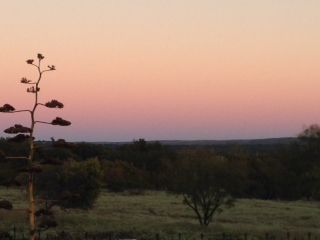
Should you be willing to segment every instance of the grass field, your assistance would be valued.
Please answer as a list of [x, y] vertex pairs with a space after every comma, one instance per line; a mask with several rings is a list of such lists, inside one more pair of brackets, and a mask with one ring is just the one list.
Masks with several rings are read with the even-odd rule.
[[[264, 237], [266, 233], [286, 238], [288, 232], [293, 236], [307, 236], [308, 231], [314, 236], [320, 236], [320, 204], [316, 202], [304, 201], [284, 202], [242, 199], [237, 200], [235, 207], [225, 210], [214, 218], [214, 222], [206, 228], [200, 226], [192, 210], [182, 204], [181, 196], [168, 195], [164, 192], [157, 192], [153, 191], [147, 192], [143, 195], [129, 195], [118, 193], [117, 194], [103, 191], [93, 209], [88, 211], [80, 210], [67, 210], [63, 211], [58, 208], [54, 209], [59, 226], [53, 230], [48, 230], [48, 233], [55, 233], [63, 231], [72, 233], [97, 232], [114, 232], [133, 233], [137, 235], [150, 234], [171, 235], [180, 233], [190, 239], [203, 233], [205, 237], [223, 233], [235, 235], [241, 235], [246, 233], [250, 236], [256, 236]], [[25, 190], [0, 188], [0, 200], [4, 199], [12, 201], [14, 205], [14, 210], [0, 210], [0, 231], [11, 231], [15, 226], [18, 232], [27, 232], [28, 226], [27, 213], [26, 209], [28, 205], [26, 201], [27, 194]]]

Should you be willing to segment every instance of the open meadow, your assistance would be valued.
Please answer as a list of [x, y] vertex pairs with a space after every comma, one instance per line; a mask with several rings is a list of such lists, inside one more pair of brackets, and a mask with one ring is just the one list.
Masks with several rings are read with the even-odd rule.
[[[176, 236], [181, 232], [181, 237], [190, 238], [199, 237], [201, 233], [208, 237], [224, 233], [235, 236], [247, 234], [251, 237], [265, 237], [266, 233], [280, 237], [286, 238], [289, 231], [291, 236], [306, 236], [309, 232], [314, 236], [320, 236], [320, 203], [309, 201], [280, 202], [249, 199], [240, 199], [236, 201], [235, 207], [225, 210], [214, 218], [213, 222], [206, 228], [200, 226], [192, 210], [182, 203], [182, 196], [169, 195], [164, 192], [148, 191], [141, 195], [134, 195], [127, 193], [113, 193], [103, 190], [93, 209], [89, 210], [66, 210], [54, 209], [59, 226], [55, 229], [47, 230], [47, 234], [56, 234], [63, 231], [71, 234], [98, 233], [123, 233], [125, 237], [148, 236], [158, 234], [162, 236]], [[11, 231], [15, 227], [18, 234], [23, 232], [27, 233], [27, 192], [22, 189], [12, 189], [0, 188], [0, 200], [6, 199], [11, 201], [14, 205], [14, 210], [0, 210], [0, 231]]]

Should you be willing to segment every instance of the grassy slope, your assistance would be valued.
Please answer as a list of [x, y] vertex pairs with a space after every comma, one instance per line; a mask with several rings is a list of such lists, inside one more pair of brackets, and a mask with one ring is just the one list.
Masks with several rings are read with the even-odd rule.
[[[79, 232], [123, 232], [171, 234], [181, 233], [185, 236], [198, 236], [203, 233], [207, 236], [225, 232], [229, 234], [242, 234], [247, 233], [252, 236], [264, 236], [266, 232], [280, 236], [286, 237], [287, 231], [294, 235], [306, 235], [309, 231], [314, 235], [320, 235], [320, 212], [319, 203], [302, 201], [288, 202], [265, 201], [259, 200], [238, 200], [234, 208], [227, 209], [215, 218], [213, 223], [206, 228], [201, 228], [198, 223], [193, 212], [183, 204], [180, 197], [169, 195], [163, 192], [147, 192], [142, 196], [132, 196], [103, 192], [92, 210], [88, 211], [76, 210], [69, 210], [63, 211], [59, 209], [55, 209], [57, 219], [60, 225], [53, 231]], [[11, 210], [13, 211], [0, 210], [0, 231], [7, 230], [11, 230], [15, 225], [19, 232], [23, 231], [27, 232], [27, 214], [26, 210]], [[10, 189], [0, 188], [0, 200], [5, 199], [13, 201], [15, 209], [27, 208], [26, 200], [26, 192], [18, 189]]]

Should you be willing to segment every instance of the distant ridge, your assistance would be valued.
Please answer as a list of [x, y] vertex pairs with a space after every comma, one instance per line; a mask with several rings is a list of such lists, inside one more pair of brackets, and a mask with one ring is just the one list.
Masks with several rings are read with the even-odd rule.
[[216, 145], [264, 145], [285, 144], [289, 144], [297, 140], [297, 138], [293, 137], [288, 137], [284, 138], [277, 138], [257, 139], [236, 140], [183, 140], [169, 140], [157, 141], [164, 145]]
[[[155, 142], [159, 142], [163, 145], [188, 146], [191, 145], [196, 146], [200, 146], [221, 145], [266, 145], [285, 144], [283, 145], [289, 144], [297, 140], [297, 138], [295, 137], [286, 137], [282, 138], [277, 138], [255, 139], [250, 139], [228, 140], [158, 140], [146, 141], [151, 143]], [[96, 144], [115, 145], [119, 145], [130, 144], [133, 142], [131, 141], [129, 142], [87, 142], [90, 143]]]

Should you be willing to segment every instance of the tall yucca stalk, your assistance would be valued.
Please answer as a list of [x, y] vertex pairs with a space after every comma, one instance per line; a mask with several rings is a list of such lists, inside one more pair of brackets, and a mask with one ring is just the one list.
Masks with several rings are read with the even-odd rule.
[[34, 194], [34, 174], [42, 171], [42, 168], [40, 164], [36, 164], [34, 160], [35, 151], [38, 146], [36, 146], [34, 133], [35, 127], [37, 123], [65, 126], [71, 125], [71, 123], [59, 117], [55, 118], [52, 122], [37, 121], [35, 118], [35, 113], [39, 106], [44, 106], [50, 108], [62, 108], [65, 106], [57, 100], [52, 100], [44, 104], [39, 102], [38, 98], [40, 89], [40, 82], [45, 72], [56, 70], [55, 65], [48, 65], [46, 69], [42, 71], [41, 63], [44, 57], [41, 53], [37, 55], [38, 60], [35, 64], [33, 58], [26, 61], [29, 65], [36, 67], [38, 74], [38, 78], [35, 82], [24, 77], [21, 79], [21, 83], [31, 85], [27, 89], [28, 93], [34, 94], [34, 103], [31, 109], [27, 110], [17, 110], [9, 104], [4, 104], [3, 107], [0, 107], [0, 112], [7, 113], [14, 113], [29, 112], [31, 121], [30, 127], [25, 127], [19, 124], [17, 124], [3, 131], [6, 133], [11, 134], [15, 134], [15, 136], [8, 139], [8, 141], [17, 142], [29, 141], [29, 157], [11, 157], [7, 156], [2, 152], [3, 158], [8, 159], [16, 160], [18, 159], [27, 161], [26, 168], [22, 170], [28, 174], [29, 216], [29, 228], [30, 232], [29, 239], [34, 240], [35, 238], [35, 231], [37, 230], [35, 224], [35, 210], [36, 200]]

